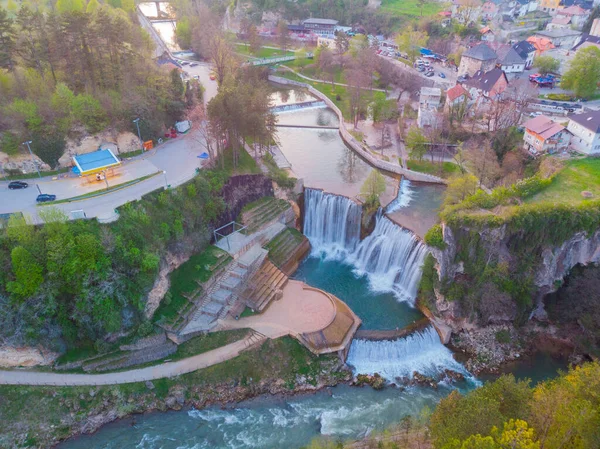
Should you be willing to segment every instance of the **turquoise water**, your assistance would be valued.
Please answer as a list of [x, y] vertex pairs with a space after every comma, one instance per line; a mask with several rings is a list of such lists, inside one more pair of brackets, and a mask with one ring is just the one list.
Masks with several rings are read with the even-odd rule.
[[299, 267], [293, 278], [303, 281], [312, 286], [330, 292], [348, 304], [353, 311], [362, 319], [362, 329], [393, 329], [397, 327], [401, 328], [423, 317], [419, 311], [404, 302], [399, 302], [392, 293], [375, 293], [370, 291], [367, 276], [358, 276], [353, 271], [353, 267], [338, 260], [328, 260], [323, 257], [308, 257]]
[[378, 392], [369, 387], [363, 388], [340, 386], [316, 393], [288, 398], [262, 398], [241, 403], [235, 407], [223, 409], [215, 407], [199, 410], [147, 414], [135, 417], [135, 427], [133, 417], [107, 425], [95, 434], [76, 438], [59, 445], [60, 449], [261, 449], [294, 449], [306, 445], [314, 438], [320, 435], [342, 440], [355, 439], [365, 435], [375, 429], [382, 430], [398, 422], [408, 414], [417, 415], [425, 405], [431, 407], [451, 391], [443, 385], [437, 390], [418, 388], [411, 388], [403, 392], [392, 387]]

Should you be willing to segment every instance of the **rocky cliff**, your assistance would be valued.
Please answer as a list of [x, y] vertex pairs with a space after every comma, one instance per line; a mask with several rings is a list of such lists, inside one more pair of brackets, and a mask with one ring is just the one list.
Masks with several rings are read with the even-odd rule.
[[[561, 243], [537, 245], [528, 241], [525, 235], [509, 231], [507, 225], [476, 230], [461, 228], [455, 229], [444, 224], [443, 229], [444, 249], [432, 248], [432, 253], [436, 261], [435, 266], [439, 279], [435, 289], [435, 313], [456, 330], [513, 321], [520, 312], [535, 312], [532, 316], [545, 320], [543, 296], [557, 289], [574, 266], [600, 262], [600, 229], [591, 235], [579, 231]], [[531, 301], [519, 304], [517, 294], [529, 296]], [[467, 290], [472, 301], [464, 301]]]

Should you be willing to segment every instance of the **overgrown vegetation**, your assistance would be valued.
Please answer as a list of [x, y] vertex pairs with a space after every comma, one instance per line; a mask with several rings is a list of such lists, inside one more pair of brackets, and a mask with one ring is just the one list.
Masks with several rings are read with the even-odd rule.
[[31, 148], [49, 167], [55, 167], [65, 148], [67, 138], [77, 138], [109, 128], [119, 131], [129, 130], [135, 132], [134, 118], [139, 117], [141, 137], [146, 140], [162, 135], [165, 126], [171, 126], [183, 116], [185, 109], [196, 102], [200, 87], [195, 80], [185, 85], [176, 70], [169, 72], [159, 68], [152, 60], [153, 42], [137, 23], [132, 1], [126, 10], [95, 2], [96, 7], [85, 9], [85, 2], [59, 2], [54, 9], [32, 9], [25, 3], [12, 20], [4, 10], [0, 9], [0, 144], [2, 152], [15, 154], [24, 149], [20, 143], [31, 139]]
[[4, 343], [13, 345], [34, 344], [42, 340], [50, 347], [61, 351], [64, 342], [69, 346], [81, 346], [92, 343], [100, 350], [105, 344], [103, 338], [109, 333], [119, 331], [132, 332], [142, 320], [145, 296], [154, 282], [161, 255], [170, 248], [175, 247], [182, 241], [199, 249], [205, 247], [211, 237], [209, 229], [224, 207], [219, 192], [226, 178], [222, 172], [205, 171], [182, 187], [170, 190], [153, 192], [140, 201], [120, 207], [120, 220], [109, 225], [102, 225], [92, 220], [69, 221], [63, 213], [51, 207], [39, 211], [46, 223], [43, 227], [33, 227], [25, 218], [11, 217], [7, 228], [0, 233], [0, 303], [2, 309], [0, 338]]

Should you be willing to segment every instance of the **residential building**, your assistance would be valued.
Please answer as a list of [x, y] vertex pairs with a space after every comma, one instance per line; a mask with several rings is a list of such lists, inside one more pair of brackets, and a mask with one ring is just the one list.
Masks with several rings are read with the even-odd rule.
[[569, 16], [556, 15], [550, 22], [546, 27], [546, 30], [566, 29], [570, 29], [572, 24], [571, 21], [571, 17]]
[[488, 0], [483, 4], [481, 9], [482, 13], [481, 15], [482, 19], [487, 20], [493, 20], [496, 16], [497, 15], [499, 10], [499, 6], [495, 3], [491, 1]]
[[592, 34], [582, 34], [582, 35], [579, 41], [571, 50], [577, 51], [590, 46], [594, 46], [600, 49], [600, 36], [590, 35]]
[[585, 9], [578, 5], [573, 5], [568, 7], [558, 10], [556, 16], [557, 17], [569, 18], [571, 23], [577, 28], [581, 29], [589, 17], [590, 15], [590, 11]]
[[508, 80], [504, 71], [498, 68], [495, 68], [487, 72], [479, 71], [472, 77], [465, 82], [464, 86], [468, 91], [471, 97], [477, 101], [484, 99], [494, 101], [500, 99], [508, 86]]
[[566, 150], [569, 144], [571, 135], [569, 131], [563, 126], [547, 117], [543, 115], [527, 120], [523, 125], [525, 129], [524, 138], [524, 148], [532, 154], [537, 155], [545, 153], [554, 153]]
[[458, 84], [453, 87], [447, 90], [446, 95], [446, 104], [445, 102], [446, 107], [453, 107], [463, 103], [468, 102], [471, 98], [469, 92], [460, 84]]
[[523, 40], [513, 45], [513, 49], [518, 53], [521, 58], [525, 60], [525, 69], [530, 69], [533, 65], [533, 61], [536, 54], [536, 49], [529, 41]]
[[561, 0], [540, 0], [538, 8], [540, 10], [548, 13], [553, 16], [554, 15], [555, 15], [560, 6]]
[[420, 106], [424, 106], [430, 108], [438, 108], [441, 101], [441, 97], [442, 93], [440, 88], [422, 87], [420, 91], [419, 104]]
[[587, 113], [576, 114], [569, 116], [569, 122], [567, 128], [572, 135], [570, 144], [572, 148], [579, 152], [590, 155], [591, 154], [597, 155], [600, 154], [600, 111], [585, 112]]
[[488, 27], [485, 27], [480, 30], [481, 38], [481, 40], [485, 42], [493, 42], [495, 39], [495, 35], [493, 31]]
[[561, 29], [559, 30], [547, 30], [537, 31], [534, 36], [535, 37], [548, 39], [555, 47], [559, 47], [572, 48], [578, 41], [582, 33], [578, 31], [570, 29]]
[[508, 45], [506, 45], [497, 49], [496, 52], [498, 56], [497, 62], [497, 66], [506, 73], [521, 73], [525, 71], [526, 65], [526, 60], [522, 58], [518, 52], [512, 47]]
[[522, 0], [516, 0], [513, 14], [517, 17], [522, 17], [529, 13], [538, 10], [538, 1]]
[[458, 76], [466, 76], [464, 75], [472, 76], [479, 71], [485, 72], [493, 69], [496, 63], [497, 55], [489, 46], [484, 43], [482, 43], [471, 48], [462, 55], [458, 71]]
[[482, 2], [479, 0], [452, 0], [452, 17], [459, 22], [466, 25], [477, 21], [481, 17], [482, 11]]
[[323, 36], [334, 35], [336, 27], [339, 21], [331, 19], [312, 18], [303, 21], [303, 25], [308, 31], [318, 35]]
[[589, 34], [592, 36], [596, 36], [596, 37], [600, 36], [600, 18], [595, 18], [592, 23], [592, 26]]
[[535, 49], [535, 56], [539, 56], [546, 51], [553, 49], [555, 46], [550, 39], [544, 37], [532, 36], [526, 39]]

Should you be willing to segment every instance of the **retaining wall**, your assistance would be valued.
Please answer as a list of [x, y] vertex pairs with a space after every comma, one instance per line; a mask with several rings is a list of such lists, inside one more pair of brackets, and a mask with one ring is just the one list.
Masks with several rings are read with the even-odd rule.
[[328, 107], [332, 109], [337, 114], [339, 121], [339, 131], [340, 135], [347, 145], [364, 159], [371, 165], [385, 171], [405, 176], [412, 181], [446, 184], [446, 181], [441, 178], [431, 175], [406, 169], [399, 165], [381, 160], [375, 157], [356, 140], [349, 132], [346, 128], [343, 116], [338, 106], [324, 94], [308, 84], [272, 75], [269, 75], [268, 80], [277, 84], [298, 86], [308, 89], [311, 94], [324, 101]]

